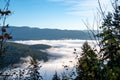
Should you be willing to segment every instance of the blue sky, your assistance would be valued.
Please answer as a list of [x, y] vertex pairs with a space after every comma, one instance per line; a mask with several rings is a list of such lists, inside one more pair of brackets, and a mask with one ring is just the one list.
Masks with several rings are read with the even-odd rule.
[[[14, 26], [26, 26], [35, 27], [44, 28], [61, 29], [65, 29], [80, 30], [87, 29], [82, 21], [83, 20], [87, 20], [91, 23], [96, 12], [98, 5], [97, 0], [11, 0], [10, 7], [10, 8], [12, 12], [11, 16], [9, 16], [7, 23]], [[106, 3], [110, 0], [100, 0], [102, 4], [103, 3]]]

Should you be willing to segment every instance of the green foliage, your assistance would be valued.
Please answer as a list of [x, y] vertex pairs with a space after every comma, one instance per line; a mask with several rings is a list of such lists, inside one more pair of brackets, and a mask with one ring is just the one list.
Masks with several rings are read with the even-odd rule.
[[100, 50], [100, 54], [102, 54], [103, 55], [102, 60], [103, 58], [103, 63], [106, 62], [106, 64], [101, 64], [104, 65], [102, 70], [103, 74], [104, 80], [119, 80], [120, 72], [119, 73], [120, 67], [120, 10], [118, 4], [118, 0], [114, 0], [114, 4], [113, 5], [114, 11], [112, 12], [108, 12], [108, 14], [106, 15], [104, 15], [101, 29], [102, 31], [99, 35], [98, 33], [98, 37], [102, 38], [101, 39], [101, 44], [102, 48]]
[[[96, 55], [94, 50], [92, 49], [91, 48], [88, 44], [89, 43], [84, 43], [83, 47], [82, 48], [82, 52], [83, 50], [82, 56], [79, 58], [78, 59], [77, 72], [78, 76], [77, 76], [76, 80], [119, 80], [120, 72], [120, 6], [118, 6], [118, 0], [114, 0], [114, 4], [112, 5], [114, 9], [114, 11], [112, 12], [108, 12], [108, 13], [106, 16], [102, 10], [101, 9], [103, 18], [102, 26], [100, 27], [101, 31], [102, 32], [98, 34], [97, 37], [101, 38], [100, 43], [100, 50], [99, 54]], [[96, 56], [100, 55], [102, 56], [99, 56], [99, 58]]]
[[89, 80], [87, 79], [92, 80], [98, 80], [99, 78], [99, 73], [100, 69], [98, 64], [98, 60], [97, 56], [95, 52], [90, 46], [90, 44], [89, 46], [87, 42], [85, 42], [82, 47], [82, 56], [79, 58], [78, 59], [77, 68], [76, 66], [77, 72], [77, 76], [78, 74], [77, 79], [78, 80]]
[[106, 59], [108, 59], [112, 61], [113, 60], [114, 60], [117, 55], [118, 54], [119, 54], [118, 50], [120, 49], [119, 47], [120, 43], [120, 27], [119, 29], [120, 25], [120, 11], [117, 4], [119, 3], [115, 0], [114, 7], [114, 12], [112, 13], [108, 12], [108, 14], [103, 18], [102, 29], [101, 27], [102, 31], [99, 35], [100, 36], [97, 36], [102, 38], [101, 43], [101, 44], [103, 47], [101, 50], [102, 53], [103, 51], [103, 57]]

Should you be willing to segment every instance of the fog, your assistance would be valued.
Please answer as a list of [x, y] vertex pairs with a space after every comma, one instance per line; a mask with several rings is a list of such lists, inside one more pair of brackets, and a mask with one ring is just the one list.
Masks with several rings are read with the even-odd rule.
[[[60, 76], [63, 72], [64, 70], [65, 72], [65, 68], [63, 68], [63, 65], [68, 65], [69, 67], [69, 69], [68, 74], [69, 72], [69, 71], [74, 70], [73, 66], [75, 66], [76, 62], [76, 58], [75, 60], [76, 55], [74, 53], [74, 49], [76, 49], [76, 53], [80, 55], [81, 53], [81, 47], [86, 40], [28, 40], [26, 41], [15, 41], [16, 43], [20, 43], [29, 45], [38, 44], [44, 44], [52, 46], [51, 48], [45, 50], [41, 50], [45, 52], [46, 52], [54, 57], [50, 57], [49, 61], [44, 63], [45, 62], [40, 62], [42, 66], [40, 70], [40, 72], [42, 76], [44, 79], [45, 80], [51, 80], [56, 70]], [[90, 43], [89, 44], [93, 47], [97, 47], [95, 45], [95, 41], [90, 40], [86, 41]]]

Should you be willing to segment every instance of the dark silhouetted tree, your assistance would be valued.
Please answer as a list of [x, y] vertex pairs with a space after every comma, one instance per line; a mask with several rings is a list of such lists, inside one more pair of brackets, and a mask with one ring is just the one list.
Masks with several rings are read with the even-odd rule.
[[81, 57], [78, 58], [78, 62], [76, 67], [77, 77], [75, 80], [99, 80], [99, 69], [101, 68], [99, 68], [97, 55], [94, 50], [90, 47], [91, 46], [87, 44], [89, 43], [85, 42], [82, 47], [82, 53]]
[[[107, 64], [104, 64], [103, 71], [104, 77], [103, 75], [104, 79], [105, 80], [119, 80], [120, 72], [119, 73], [120, 69], [120, 6], [118, 5], [119, 1], [120, 0], [113, 0], [114, 2], [112, 4], [114, 10], [112, 12], [108, 12], [107, 16], [101, 8], [101, 12], [103, 14], [101, 14], [103, 17], [102, 26], [100, 27], [101, 29], [101, 33], [97, 35], [97, 36], [101, 38], [100, 45], [101, 43], [102, 48], [100, 50], [100, 54], [102, 54], [103, 55], [102, 60], [103, 58], [103, 63], [105, 63]], [[101, 1], [97, 0], [99, 1], [99, 6], [101, 7], [100, 2]]]
[[28, 74], [30, 74], [29, 80], [42, 80], [43, 79], [42, 76], [41, 76], [39, 71], [42, 66], [38, 66], [40, 65], [38, 61], [33, 57], [31, 57], [30, 62], [30, 66], [27, 68], [29, 69]]
[[60, 78], [57, 73], [56, 71], [55, 74], [53, 76], [52, 80], [60, 80]]
[[12, 35], [11, 37], [10, 35], [7, 31], [7, 29], [9, 26], [9, 24], [6, 24], [7, 15], [8, 17], [11, 12], [9, 9], [8, 10], [10, 0], [2, 0], [6, 3], [5, 4], [3, 8], [1, 6], [0, 11], [0, 29], [1, 27], [0, 34], [0, 64], [2, 64], [2, 59], [4, 54], [6, 50], [6, 44], [5, 44], [7, 40], [12, 39]]

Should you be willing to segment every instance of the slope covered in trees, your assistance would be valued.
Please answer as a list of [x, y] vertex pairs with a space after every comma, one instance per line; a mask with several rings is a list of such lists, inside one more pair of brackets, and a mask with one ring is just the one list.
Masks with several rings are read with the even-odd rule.
[[2, 58], [3, 62], [3, 65], [1, 67], [3, 68], [8, 66], [9, 65], [17, 64], [23, 62], [21, 63], [25, 62], [21, 60], [21, 58], [25, 58], [29, 56], [31, 56], [37, 59], [37, 60], [41, 60], [46, 61], [48, 60], [48, 56], [51, 56], [46, 53], [39, 50], [41, 49], [42, 50], [50, 48], [50, 46], [41, 44], [37, 45], [27, 45], [15, 43], [8, 43], [6, 44], [7, 48], [7, 49], [3, 56], [3, 60]]

